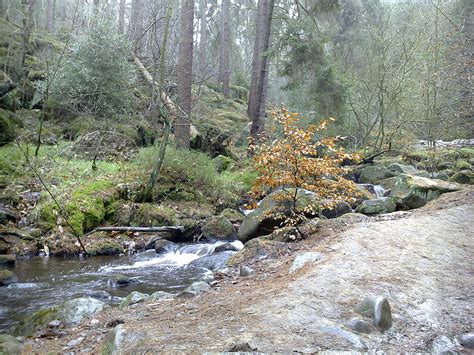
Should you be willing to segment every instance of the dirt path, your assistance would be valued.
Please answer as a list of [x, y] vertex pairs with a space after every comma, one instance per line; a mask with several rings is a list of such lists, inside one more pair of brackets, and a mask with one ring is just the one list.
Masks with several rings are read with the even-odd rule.
[[[124, 335], [120, 344], [121, 353], [154, 353], [167, 351], [201, 352], [205, 351], [256, 350], [263, 352], [312, 352], [328, 349], [340, 350], [401, 351], [431, 351], [432, 340], [442, 335], [452, 338], [458, 334], [474, 330], [473, 298], [474, 294], [474, 229], [472, 223], [474, 212], [474, 194], [471, 189], [446, 195], [424, 208], [411, 212], [355, 224], [321, 242], [314, 238], [301, 244], [299, 248], [322, 252], [323, 259], [293, 274], [287, 274], [294, 255], [277, 260], [269, 260], [255, 265], [257, 276], [221, 283], [217, 290], [192, 299], [140, 304], [124, 313], [118, 310], [110, 310], [98, 316], [101, 326], [92, 328], [87, 321], [64, 337], [54, 340], [39, 340], [24, 349], [28, 352], [61, 351], [67, 342], [80, 336], [86, 338], [76, 350], [99, 352], [101, 341], [110, 329], [104, 325], [115, 318], [124, 321]], [[344, 328], [344, 322], [357, 315], [352, 311], [358, 302], [370, 295], [383, 295], [390, 301], [394, 318], [394, 326], [384, 334], [376, 331], [368, 335], [355, 335]]]

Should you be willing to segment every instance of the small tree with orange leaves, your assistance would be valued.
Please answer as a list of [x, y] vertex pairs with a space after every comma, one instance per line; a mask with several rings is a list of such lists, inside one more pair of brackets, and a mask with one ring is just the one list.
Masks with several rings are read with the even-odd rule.
[[[343, 137], [326, 137], [316, 140], [317, 133], [325, 129], [329, 121], [323, 121], [318, 125], [310, 125], [304, 129], [299, 127], [299, 115], [282, 107], [279, 112], [273, 112], [272, 115], [282, 129], [281, 136], [269, 143], [261, 143], [255, 150], [253, 161], [258, 176], [252, 189], [252, 195], [256, 198], [260, 197], [265, 193], [279, 188], [288, 193], [282, 195], [293, 204], [291, 214], [285, 222], [295, 225], [306, 214], [316, 215], [315, 208], [333, 208], [340, 201], [353, 202], [357, 193], [355, 183], [342, 177], [346, 171], [341, 165], [344, 159], [358, 160], [358, 155], [345, 153], [342, 148], [337, 148], [337, 142]], [[306, 195], [297, 193], [303, 189], [311, 191], [314, 195], [314, 200], [320, 201], [317, 205], [305, 204], [304, 210], [298, 210], [298, 198]]]

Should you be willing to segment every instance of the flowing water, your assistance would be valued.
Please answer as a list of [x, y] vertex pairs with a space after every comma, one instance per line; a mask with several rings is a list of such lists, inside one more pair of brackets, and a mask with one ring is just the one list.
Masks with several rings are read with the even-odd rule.
[[[71, 259], [35, 257], [23, 260], [17, 260], [15, 267], [10, 269], [18, 276], [18, 282], [5, 287], [0, 287], [0, 332], [5, 331], [29, 314], [45, 307], [59, 305], [67, 299], [86, 296], [90, 296], [112, 304], [118, 302], [132, 291], [139, 291], [145, 293], [152, 293], [159, 290], [173, 293], [177, 293], [195, 281], [202, 280], [209, 280], [212, 276], [212, 271], [204, 267], [206, 263], [192, 263], [204, 257], [218, 259], [221, 266], [232, 252], [226, 252], [214, 253], [214, 248], [224, 242], [218, 242], [210, 244], [177, 245], [167, 253], [160, 255], [156, 254], [154, 250], [128, 256], [114, 257], [94, 257], [85, 259], [75, 258]], [[118, 274], [127, 276], [133, 280], [127, 287], [118, 287], [113, 280]], [[243, 248], [242, 244], [238, 241], [231, 243], [238, 249]]]

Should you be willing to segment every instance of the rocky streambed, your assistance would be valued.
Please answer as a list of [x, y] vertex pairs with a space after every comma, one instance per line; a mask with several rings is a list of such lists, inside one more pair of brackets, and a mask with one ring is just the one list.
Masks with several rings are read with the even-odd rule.
[[178, 244], [169, 242], [158, 252], [154, 250], [125, 256], [108, 256], [85, 258], [70, 258], [40, 257], [18, 260], [9, 268], [16, 276], [15, 282], [5, 287], [0, 287], [0, 332], [5, 332], [42, 309], [59, 306], [66, 300], [81, 298], [92, 298], [106, 305], [120, 304], [126, 296], [133, 292], [151, 294], [158, 291], [177, 294], [194, 282], [213, 280], [212, 270], [224, 268], [226, 260], [244, 245], [239, 242], [228, 242], [221, 241], [213, 243]]

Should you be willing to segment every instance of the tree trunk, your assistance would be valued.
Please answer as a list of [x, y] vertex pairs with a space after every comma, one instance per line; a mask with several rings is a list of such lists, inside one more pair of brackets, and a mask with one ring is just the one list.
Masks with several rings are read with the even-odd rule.
[[55, 28], [55, 10], [56, 0], [47, 0], [46, 7], [46, 28], [47, 32], [51, 33], [54, 32]]
[[177, 76], [178, 94], [178, 104], [181, 108], [183, 112], [179, 113], [175, 129], [175, 134], [178, 148], [189, 149], [190, 143], [190, 129], [192, 102], [192, 75], [193, 53], [193, 30], [194, 8], [194, 0], [183, 0], [181, 5], [180, 24], [180, 40], [178, 54]]
[[21, 47], [19, 55], [19, 68], [20, 72], [19, 75], [20, 79], [25, 78], [28, 74], [28, 73], [25, 67], [26, 53], [27, 55], [30, 39], [31, 34], [33, 27], [33, 12], [35, 0], [22, 0], [21, 4], [22, 8], [23, 15], [22, 24], [22, 36]]
[[249, 94], [248, 113], [250, 119], [252, 123], [250, 134], [253, 141], [256, 142], [264, 130], [264, 123], [263, 118], [264, 112], [266, 91], [265, 87], [268, 79], [267, 75], [268, 65], [268, 52], [271, 26], [274, 4], [274, 0], [259, 0], [257, 13], [256, 26], [256, 35], [252, 65], [251, 85]]
[[230, 0], [223, 0], [222, 7], [222, 13], [220, 33], [220, 45], [219, 66], [218, 81], [221, 87], [222, 92], [227, 99], [230, 93], [230, 48], [231, 44], [230, 11]]
[[[130, 37], [132, 41], [136, 41], [139, 38], [143, 31], [143, 0], [132, 0], [131, 21], [131, 32]], [[136, 50], [140, 49], [139, 43], [135, 43]]]
[[118, 29], [118, 32], [121, 34], [125, 34], [125, 0], [120, 0], [119, 7]]
[[199, 68], [202, 76], [206, 75], [208, 70], [207, 55], [208, 32], [207, 25], [207, 0], [200, 0], [199, 6], [200, 18], [200, 32], [199, 55]]

